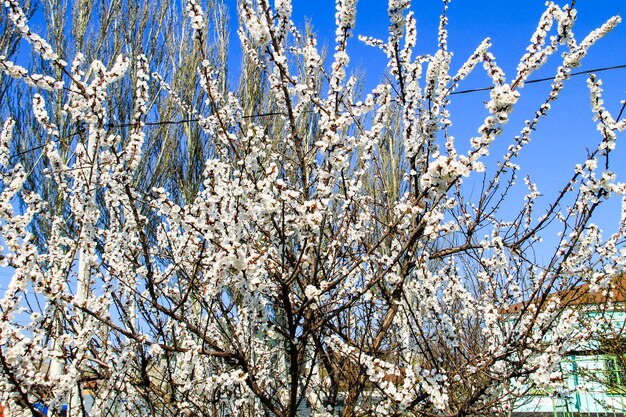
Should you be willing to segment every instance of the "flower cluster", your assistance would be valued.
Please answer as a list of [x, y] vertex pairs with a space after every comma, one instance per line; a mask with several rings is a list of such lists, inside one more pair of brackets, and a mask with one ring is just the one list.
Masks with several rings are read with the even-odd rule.
[[0, 67], [4, 73], [15, 79], [23, 79], [28, 85], [50, 91], [62, 89], [64, 85], [63, 81], [59, 81], [50, 76], [38, 74], [29, 74], [26, 69], [8, 60], [6, 60], [4, 56], [0, 56]]
[[186, 3], [186, 10], [191, 23], [192, 29], [197, 32], [201, 32], [205, 26], [205, 18], [204, 13], [201, 7], [196, 0], [188, 0]]
[[130, 163], [130, 168], [134, 171], [137, 167], [140, 161], [142, 147], [144, 142], [145, 134], [143, 127], [145, 125], [143, 119], [147, 112], [148, 91], [150, 78], [147, 58], [143, 55], [138, 55], [136, 62], [137, 69], [136, 94], [136, 100], [133, 113], [132, 122], [134, 126], [125, 152]]

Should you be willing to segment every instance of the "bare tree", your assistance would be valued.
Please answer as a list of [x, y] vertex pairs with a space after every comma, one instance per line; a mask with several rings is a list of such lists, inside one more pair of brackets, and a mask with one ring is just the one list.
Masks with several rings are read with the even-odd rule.
[[[364, 95], [359, 77], [348, 77], [348, 48], [357, 9], [353, 1], [337, 0], [335, 46], [328, 63], [310, 28], [301, 31], [292, 24], [290, 1], [241, 1], [239, 35], [245, 57], [237, 90], [225, 80], [225, 23], [221, 6], [187, 1], [185, 21], [176, 7], [150, 10], [140, 2], [100, 3], [87, 15], [74, 3], [70, 38], [64, 8], [50, 3], [49, 42], [32, 33], [17, 1], [7, 0], [8, 17], [41, 58], [29, 71], [3, 57], [0, 68], [34, 88], [13, 93], [13, 114], [2, 130], [1, 232], [6, 245], [2, 260], [16, 270], [1, 303], [0, 401], [16, 414], [38, 415], [37, 402], [57, 411], [66, 403], [72, 415], [155, 415], [251, 416], [482, 415], [508, 412], [529, 387], [552, 386], [562, 354], [588, 336], [583, 319], [565, 295], [586, 282], [591, 293], [601, 292], [624, 267], [625, 207], [617, 232], [605, 239], [591, 220], [600, 204], [626, 191], [610, 170], [609, 158], [626, 123], [613, 117], [603, 104], [599, 79], [591, 76], [588, 83], [600, 137], [544, 211], [537, 186], [527, 179], [527, 196], [511, 218], [501, 208], [511, 208], [518, 159], [587, 49], [620, 22], [616, 16], [578, 42], [573, 36], [574, 8], [549, 3], [513, 78], [506, 80], [485, 39], [455, 74], [450, 72], [452, 55], [447, 46], [447, 1], [441, 18], [436, 53], [415, 56], [416, 24], [407, 1], [389, 1], [389, 39], [361, 38], [388, 57], [388, 79]], [[462, 142], [449, 134], [452, 95], [471, 71], [482, 65], [492, 82], [485, 118], [476, 135]], [[563, 54], [548, 95], [518, 135], [509, 140], [502, 132], [530, 76], [559, 50]], [[548, 228], [559, 227], [562, 238], [543, 263], [531, 254]], [[492, 142], [511, 140], [505, 155], [491, 167], [486, 164]], [[13, 162], [10, 150], [41, 149], [41, 159], [27, 151], [21, 164]], [[75, 54], [69, 65], [56, 50]], [[32, 117], [22, 102], [32, 95]]]

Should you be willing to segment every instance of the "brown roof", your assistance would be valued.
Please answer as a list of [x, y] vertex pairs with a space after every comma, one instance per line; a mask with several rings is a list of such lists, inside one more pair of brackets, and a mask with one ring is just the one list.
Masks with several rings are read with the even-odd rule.
[[[606, 294], [602, 291], [591, 292], [588, 283], [583, 284], [567, 290], [563, 290], [549, 295], [545, 300], [544, 304], [553, 297], [558, 296], [563, 306], [601, 305], [609, 301], [615, 303], [621, 303], [626, 301], [626, 273], [613, 279], [610, 284], [609, 290]], [[510, 306], [499, 311], [503, 314], [513, 314], [520, 311], [529, 304], [537, 303], [537, 301], [529, 301], [527, 300]]]

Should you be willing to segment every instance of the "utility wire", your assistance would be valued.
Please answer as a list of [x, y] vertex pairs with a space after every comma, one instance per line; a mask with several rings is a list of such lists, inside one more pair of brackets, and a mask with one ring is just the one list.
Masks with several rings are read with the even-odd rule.
[[[603, 72], [611, 70], [622, 69], [626, 69], [626, 64], [597, 68], [574, 72], [570, 73], [570, 78], [576, 76], [599, 72]], [[199, 121], [200, 119], [188, 119], [176, 121], [170, 121], [148, 122], [145, 123], [146, 126], [152, 126], [170, 124], [179, 124]], [[458, 95], [491, 90], [493, 86], [480, 88], [469, 89], [451, 92], [450, 95]], [[266, 112], [268, 113], [253, 114], [241, 116], [244, 119], [273, 116], [284, 114], [281, 112]], [[548, 81], [552, 81], [555, 77], [547, 77], [543, 78], [533, 79], [524, 82], [524, 84], [534, 84]], [[133, 126], [133, 124], [110, 124], [106, 127], [128, 127]]]
[[[587, 74], [612, 70], [618, 69], [622, 69], [626, 68], [626, 64], [621, 64], [623, 65], [619, 65], [608, 67], [604, 67], [570, 73], [570, 77]], [[484, 87], [482, 88], [471, 89], [456, 91], [449, 94], [452, 95], [457, 95], [470, 93], [484, 91], [489, 91], [494, 87]], [[546, 77], [544, 78], [532, 79], [524, 82], [524, 84], [531, 84], [549, 81], [553, 81], [554, 77]]]
[[[570, 74], [570, 78], [575, 76], [621, 69], [626, 69], [626, 64], [612, 66], [596, 68], [592, 69], [573, 72]], [[177, 125], [180, 124], [196, 122], [200, 120], [199, 118], [194, 118], [175, 121], [161, 121], [145, 122], [143, 126]], [[450, 95], [458, 95], [491, 90], [494, 87], [488, 87], [469, 89], [452, 92]], [[246, 115], [242, 116], [243, 119], [247, 119], [261, 117], [266, 117], [280, 115], [284, 114], [281, 112], [268, 112], [264, 113]], [[525, 81], [524, 84], [532, 84], [551, 81], [555, 78], [553, 77], [545, 77]], [[22, 155], [45, 147], [45, 145], [41, 145], [33, 148], [16, 153], [10, 156], [11, 159]], [[126, 123], [122, 124], [106, 124], [105, 127], [110, 128], [116, 128], [131, 127], [137, 125], [134, 123]], [[623, 106], [620, 112], [620, 117], [624, 110]], [[312, 112], [310, 109], [308, 112]]]
[[[200, 120], [199, 118], [193, 118], [191, 119], [186, 119], [175, 121], [164, 121], [146, 122], [142, 125], [147, 126], [154, 126], [172, 124], [172, 125], [181, 124], [192, 122], [196, 122]], [[268, 112], [259, 114], [245, 115], [241, 118], [246, 119], [258, 117], [265, 117], [285, 114], [281, 112]], [[123, 124], [106, 124], [105, 127], [109, 128], [132, 127], [136, 125], [136, 123], [125, 123]]]
[[[626, 68], [626, 64], [590, 69], [571, 73], [570, 76], [571, 77], [593, 73]], [[191, 119], [187, 119], [175, 121], [165, 121], [147, 122], [143, 124], [146, 126], [154, 126], [170, 124], [181, 124], [200, 121], [199, 117]], [[493, 86], [480, 88], [469, 89], [452, 92], [448, 95], [458, 95], [491, 90]], [[273, 116], [284, 114], [281, 112], [266, 112], [268, 113], [253, 114], [241, 116], [244, 119]], [[543, 78], [533, 79], [524, 82], [524, 84], [532, 84], [549, 81], [553, 81], [554, 77], [547, 77]], [[133, 127], [134, 123], [127, 123], [123, 124], [107, 124], [106, 127], [110, 128]]]

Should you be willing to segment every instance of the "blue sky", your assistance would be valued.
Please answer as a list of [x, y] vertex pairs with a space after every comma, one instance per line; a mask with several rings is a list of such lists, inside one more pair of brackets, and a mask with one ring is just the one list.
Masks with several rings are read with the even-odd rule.
[[[461, 64], [463, 58], [469, 55], [484, 38], [490, 37], [493, 43], [492, 51], [502, 66], [512, 74], [518, 59], [523, 53], [545, 7], [544, 1], [534, 0], [523, 2], [487, 0], [453, 0], [449, 8], [449, 43], [457, 58], [457, 65]], [[293, 0], [293, 19], [298, 27], [304, 27], [305, 20], [311, 22], [318, 36], [320, 45], [333, 46], [335, 2], [331, 0]], [[575, 31], [580, 38], [614, 15], [624, 15], [626, 3], [620, 0], [579, 0], [576, 5], [578, 16]], [[418, 23], [418, 40], [417, 53], [430, 53], [435, 51], [437, 30], [443, 2], [436, 0], [414, 1], [412, 8]], [[387, 2], [383, 0], [362, 0], [357, 2], [357, 13], [355, 33], [386, 39], [388, 21], [387, 16]], [[585, 66], [607, 66], [626, 63], [626, 28], [623, 23], [618, 29], [596, 46], [589, 56]], [[386, 65], [382, 53], [360, 43], [355, 36], [349, 44], [353, 67], [365, 69], [372, 83], [376, 82]], [[227, 0], [232, 23], [237, 23], [235, 0]], [[231, 30], [231, 45], [238, 45], [236, 34]], [[234, 59], [231, 67], [236, 68], [238, 62]]]

